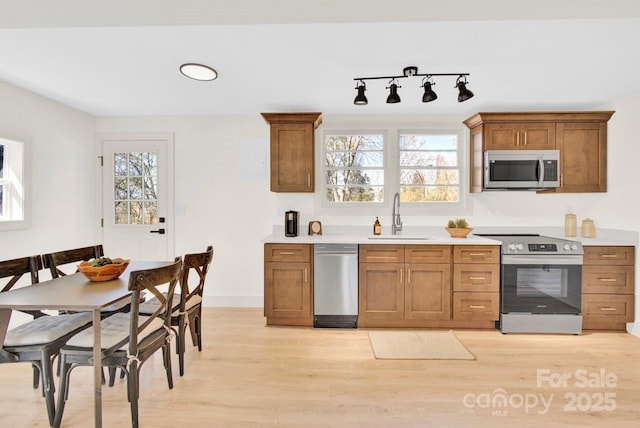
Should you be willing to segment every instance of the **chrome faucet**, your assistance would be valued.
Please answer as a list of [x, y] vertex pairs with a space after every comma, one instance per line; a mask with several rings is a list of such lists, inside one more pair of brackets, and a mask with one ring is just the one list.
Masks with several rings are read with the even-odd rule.
[[[402, 223], [400, 215], [400, 196], [398, 192], [394, 196], [392, 215], [392, 234], [395, 235], [402, 230]], [[395, 208], [397, 203], [397, 209]]]

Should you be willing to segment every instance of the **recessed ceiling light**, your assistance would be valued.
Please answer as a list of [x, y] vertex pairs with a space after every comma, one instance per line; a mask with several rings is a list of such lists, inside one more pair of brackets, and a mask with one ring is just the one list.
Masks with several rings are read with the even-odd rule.
[[202, 64], [192, 63], [185, 63], [180, 66], [180, 72], [184, 75], [192, 79], [202, 81], [211, 81], [216, 79], [218, 75], [216, 71], [212, 68]]

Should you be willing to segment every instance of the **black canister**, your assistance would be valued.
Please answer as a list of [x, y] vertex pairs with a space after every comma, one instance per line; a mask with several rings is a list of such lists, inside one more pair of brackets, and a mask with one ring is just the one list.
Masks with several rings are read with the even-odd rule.
[[287, 211], [285, 214], [285, 237], [294, 237], [298, 236], [298, 211]]

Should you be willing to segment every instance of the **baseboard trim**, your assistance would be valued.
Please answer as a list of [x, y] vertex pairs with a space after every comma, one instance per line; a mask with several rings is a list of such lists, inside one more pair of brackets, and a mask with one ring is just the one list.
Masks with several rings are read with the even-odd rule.
[[203, 306], [208, 307], [263, 307], [264, 298], [261, 296], [205, 296], [203, 298]]

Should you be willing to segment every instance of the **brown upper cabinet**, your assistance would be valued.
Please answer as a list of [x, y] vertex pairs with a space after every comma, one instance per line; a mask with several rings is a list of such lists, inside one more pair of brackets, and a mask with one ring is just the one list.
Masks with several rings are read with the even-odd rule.
[[314, 139], [315, 129], [322, 123], [322, 115], [318, 111], [308, 113], [261, 113], [266, 122], [270, 124], [270, 164], [271, 172], [270, 176], [271, 192], [315, 192], [315, 163], [314, 158], [315, 148]]
[[470, 128], [470, 191], [474, 193], [483, 191], [484, 170], [483, 159], [485, 150], [535, 150], [558, 149], [560, 153], [560, 187], [549, 192], [607, 192], [606, 170], [607, 160], [607, 123], [614, 111], [595, 111], [593, 112], [518, 112], [496, 113], [477, 113], [463, 122]]

